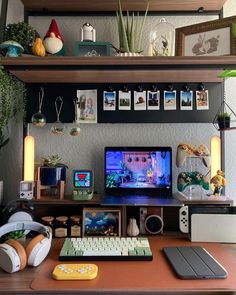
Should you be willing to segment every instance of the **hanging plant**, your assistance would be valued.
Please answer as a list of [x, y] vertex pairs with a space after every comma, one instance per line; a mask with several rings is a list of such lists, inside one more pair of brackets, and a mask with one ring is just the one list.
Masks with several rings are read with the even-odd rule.
[[21, 113], [23, 119], [24, 112], [26, 88], [25, 89], [25, 84], [12, 75], [4, 71], [2, 66], [0, 68], [0, 148], [1, 148], [8, 143], [9, 139], [8, 131], [9, 121], [13, 118], [18, 114]]

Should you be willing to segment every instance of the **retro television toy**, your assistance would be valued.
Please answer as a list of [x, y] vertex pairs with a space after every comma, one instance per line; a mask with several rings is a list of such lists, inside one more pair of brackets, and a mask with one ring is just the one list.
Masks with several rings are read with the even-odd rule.
[[73, 183], [74, 187], [72, 195], [72, 199], [75, 200], [91, 200], [93, 197], [93, 171], [91, 170], [74, 170], [73, 173]]

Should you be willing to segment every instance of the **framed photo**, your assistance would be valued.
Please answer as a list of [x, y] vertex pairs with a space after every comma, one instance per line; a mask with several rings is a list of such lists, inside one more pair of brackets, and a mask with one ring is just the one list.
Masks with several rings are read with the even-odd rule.
[[150, 91], [148, 91], [147, 94], [147, 109], [150, 110], [159, 110], [160, 108], [160, 91], [154, 91], [156, 92]]
[[142, 92], [136, 91], [134, 91], [134, 110], [146, 110], [147, 106], [146, 108], [146, 91], [140, 91]]
[[183, 110], [193, 110], [193, 91], [181, 91], [180, 94], [180, 109]]
[[131, 91], [126, 92], [122, 91], [119, 91], [119, 102], [118, 106], [119, 110], [131, 110]]
[[176, 55], [181, 56], [212, 56], [235, 55], [236, 53], [236, 37], [233, 31], [235, 30], [236, 18], [234, 15], [233, 17], [225, 18], [184, 27], [176, 29]]
[[197, 110], [208, 110], [209, 108], [209, 95], [208, 90], [200, 90], [198, 91], [197, 89], [196, 94], [196, 106]]
[[115, 111], [116, 109], [116, 91], [111, 92], [103, 91], [103, 110], [106, 111]]
[[176, 90], [172, 90], [174, 91], [164, 91], [164, 110], [176, 110]]
[[84, 208], [83, 211], [83, 228], [82, 232], [83, 236], [102, 236], [117, 237], [121, 236], [121, 211], [118, 209], [114, 209], [92, 208]]
[[97, 123], [97, 90], [77, 90], [77, 96], [78, 100], [77, 109], [77, 120], [75, 120], [79, 123]]
[[76, 42], [75, 45], [75, 55], [78, 56], [87, 56], [85, 57], [94, 56], [110, 56], [110, 53], [111, 43], [105, 42], [90, 42], [82, 41], [80, 42]]

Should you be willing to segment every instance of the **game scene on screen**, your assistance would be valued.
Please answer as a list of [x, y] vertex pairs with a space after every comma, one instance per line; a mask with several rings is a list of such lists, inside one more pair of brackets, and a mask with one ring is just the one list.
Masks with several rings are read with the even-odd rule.
[[90, 171], [85, 171], [83, 172], [75, 172], [74, 175], [74, 186], [77, 188], [89, 188], [91, 185], [91, 175]]
[[167, 188], [171, 186], [171, 162], [170, 164], [171, 158], [170, 152], [166, 151], [108, 151], [106, 154], [106, 187], [109, 188]]

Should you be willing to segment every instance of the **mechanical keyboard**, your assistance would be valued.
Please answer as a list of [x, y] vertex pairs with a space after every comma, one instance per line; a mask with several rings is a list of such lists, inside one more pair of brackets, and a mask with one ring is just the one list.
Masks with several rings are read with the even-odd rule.
[[59, 261], [126, 261], [151, 261], [153, 257], [152, 256], [152, 252], [149, 243], [148, 238], [144, 237], [89, 237], [85, 237], [81, 238], [66, 238], [61, 249], [59, 256]]

